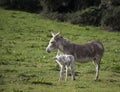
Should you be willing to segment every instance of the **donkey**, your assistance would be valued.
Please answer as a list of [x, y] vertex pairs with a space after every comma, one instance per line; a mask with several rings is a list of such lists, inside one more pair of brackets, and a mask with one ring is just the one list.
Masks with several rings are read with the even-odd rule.
[[60, 70], [60, 76], [59, 80], [63, 80], [64, 70], [65, 67], [66, 69], [66, 79], [65, 79], [67, 82], [68, 74], [69, 69], [71, 71], [72, 79], [73, 80], [75, 80], [74, 67], [74, 60], [75, 62], [74, 57], [73, 55], [60, 54], [60, 51], [58, 50], [56, 57], [52, 58], [55, 60], [56, 60], [56, 61], [59, 65], [61, 69]]
[[94, 64], [96, 68], [96, 75], [94, 79], [97, 80], [98, 80], [100, 67], [101, 59], [103, 55], [104, 51], [104, 48], [102, 43], [98, 41], [94, 41], [90, 43], [82, 44], [77, 44], [73, 43], [66, 39], [61, 36], [60, 33], [54, 34], [55, 33], [50, 33], [52, 34], [52, 38], [50, 40], [48, 45], [46, 49], [46, 52], [50, 53], [52, 51], [56, 49], [58, 49], [65, 54], [72, 55], [73, 55], [76, 61], [80, 62], [85, 63], [89, 61], [93, 61]]

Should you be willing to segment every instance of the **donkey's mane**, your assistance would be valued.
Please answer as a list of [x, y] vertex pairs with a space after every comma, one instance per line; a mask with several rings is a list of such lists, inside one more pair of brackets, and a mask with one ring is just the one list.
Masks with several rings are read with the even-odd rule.
[[71, 43], [68, 39], [64, 38], [62, 40], [64, 46], [67, 42], [67, 44], [70, 43]]

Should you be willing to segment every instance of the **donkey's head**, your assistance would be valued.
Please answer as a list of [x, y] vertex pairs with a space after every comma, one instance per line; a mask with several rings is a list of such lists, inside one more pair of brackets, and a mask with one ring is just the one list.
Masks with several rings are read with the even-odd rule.
[[60, 41], [62, 37], [61, 38], [60, 33], [54, 34], [55, 33], [50, 33], [52, 34], [52, 38], [50, 40], [48, 45], [46, 49], [47, 52], [49, 53], [55, 49], [58, 49], [60, 45], [60, 42], [62, 41]]

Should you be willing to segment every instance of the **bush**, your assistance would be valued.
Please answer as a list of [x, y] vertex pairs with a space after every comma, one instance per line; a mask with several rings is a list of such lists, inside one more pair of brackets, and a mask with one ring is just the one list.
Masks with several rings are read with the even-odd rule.
[[84, 24], [87, 25], [85, 24], [89, 25], [93, 25], [98, 26], [100, 23], [101, 18], [101, 14], [102, 14], [100, 9], [96, 7], [91, 7], [84, 10], [80, 11], [79, 11], [73, 14], [70, 20], [71, 23], [76, 24]]
[[74, 13], [68, 13], [67, 16], [67, 21], [73, 24], [81, 24], [80, 19], [81, 21], [81, 15], [80, 17], [81, 13], [82, 12], [78, 11]]
[[101, 4], [107, 5], [110, 6], [108, 5], [119, 6], [120, 4], [120, 0], [101, 0]]
[[101, 21], [101, 25], [106, 28], [107, 28], [112, 31], [120, 31], [120, 6], [116, 7], [110, 6], [112, 7], [110, 7], [106, 10], [104, 15], [103, 16], [102, 20]]
[[69, 0], [42, 0], [39, 2], [43, 3], [41, 4], [43, 8], [44, 13], [45, 12], [63, 12], [65, 8], [63, 9], [61, 8], [66, 7], [67, 7]]
[[120, 5], [120, 0], [110, 0], [112, 5], [116, 6]]
[[88, 8], [84, 10], [75, 12], [76, 13], [61, 13], [55, 12], [43, 13], [43, 16], [45, 16], [49, 18], [50, 19], [60, 21], [65, 21], [69, 22], [73, 24], [80, 24], [89, 25], [93, 25], [98, 26], [100, 24], [101, 18], [101, 14], [102, 14], [100, 9], [96, 7], [92, 7]]
[[7, 8], [11, 8], [12, 7], [14, 9], [25, 10], [34, 12], [39, 10], [43, 10], [45, 12], [57, 12], [62, 13], [75, 12], [80, 10], [85, 9], [91, 6], [99, 6], [99, 5], [101, 1], [102, 0], [0, 0], [0, 5], [4, 5], [5, 4], [6, 6], [10, 6]]
[[55, 12], [44, 12], [40, 14], [42, 14], [42, 15], [52, 20], [56, 20], [62, 22], [66, 21], [67, 19], [66, 18], [66, 14]]
[[69, 9], [70, 7], [71, 11], [79, 11], [87, 8], [93, 6], [99, 6], [99, 5], [101, 2], [101, 0], [69, 0], [68, 7]]
[[3, 2], [2, 5], [4, 4], [4, 6], [3, 7], [15, 9], [27, 11], [32, 12], [36, 12], [42, 10], [42, 8], [41, 4], [39, 0], [4, 0], [7, 2]]
[[73, 24], [80, 24], [89, 25], [93, 25], [98, 26], [100, 24], [101, 18], [101, 10], [99, 8], [95, 7], [91, 7], [89, 8], [88, 8], [84, 10], [75, 12], [76, 13], [66, 13], [52, 12], [43, 13], [43, 16], [45, 16], [49, 18], [50, 19], [60, 21], [65, 21], [69, 22]]

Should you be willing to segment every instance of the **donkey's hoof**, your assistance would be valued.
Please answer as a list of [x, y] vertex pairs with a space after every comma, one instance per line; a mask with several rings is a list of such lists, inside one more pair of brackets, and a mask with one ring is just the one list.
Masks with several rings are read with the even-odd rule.
[[75, 81], [77, 79], [72, 79], [72, 81]]
[[97, 81], [99, 79], [95, 78], [94, 77], [94, 81]]

